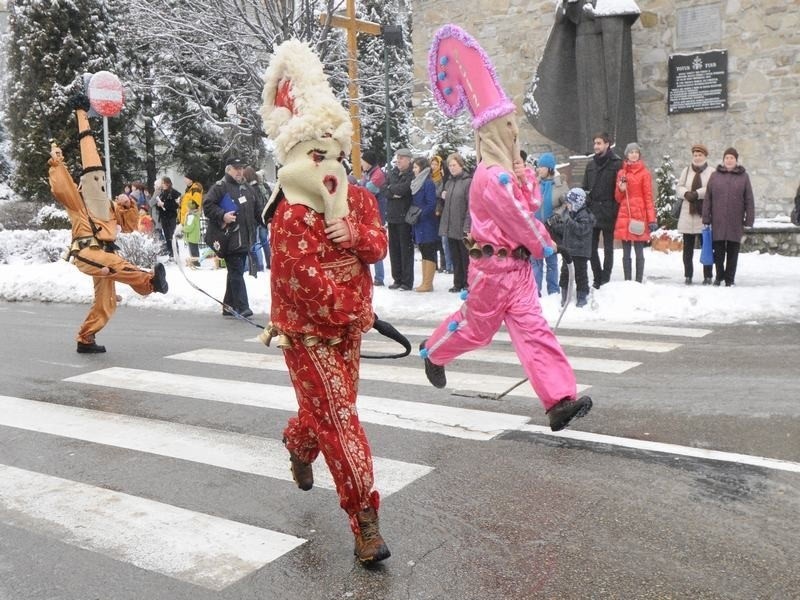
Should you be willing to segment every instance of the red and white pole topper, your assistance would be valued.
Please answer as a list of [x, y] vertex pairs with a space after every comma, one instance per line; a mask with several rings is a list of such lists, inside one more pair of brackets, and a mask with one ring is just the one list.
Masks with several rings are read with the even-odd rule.
[[88, 96], [92, 109], [100, 115], [104, 117], [113, 117], [118, 115], [124, 106], [124, 98], [123, 85], [116, 75], [107, 71], [99, 71], [92, 76], [89, 82], [88, 89]]

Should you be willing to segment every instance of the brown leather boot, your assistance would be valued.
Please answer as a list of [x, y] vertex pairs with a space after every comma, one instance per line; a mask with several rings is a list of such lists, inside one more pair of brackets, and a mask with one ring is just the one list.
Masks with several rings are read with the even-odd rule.
[[355, 536], [355, 542], [354, 553], [360, 562], [369, 564], [389, 558], [391, 554], [380, 533], [379, 528], [379, 520], [377, 512], [374, 508], [370, 508], [357, 513], [356, 516], [360, 529], [360, 533]]
[[[302, 461], [289, 449], [290, 461], [290, 468], [294, 481], [301, 490], [307, 491], [313, 488], [313, 470], [311, 464]], [[284, 437], [282, 441], [285, 447], [288, 440]]]
[[311, 464], [303, 462], [297, 458], [294, 454], [290, 452], [290, 466], [293, 478], [299, 489], [306, 491], [311, 490], [313, 486], [313, 469]]

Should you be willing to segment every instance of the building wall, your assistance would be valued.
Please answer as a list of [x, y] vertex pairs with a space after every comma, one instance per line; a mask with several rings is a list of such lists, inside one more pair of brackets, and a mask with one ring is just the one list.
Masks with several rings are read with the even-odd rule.
[[[800, 142], [800, 9], [795, 1], [774, 0], [638, 0], [642, 15], [632, 28], [638, 135], [645, 159], [652, 171], [661, 163], [663, 154], [671, 156], [678, 171], [689, 162], [692, 142], [703, 141], [710, 149], [709, 164], [718, 165], [727, 146], [735, 146], [753, 184], [758, 216], [788, 215], [800, 178], [800, 160], [796, 157]], [[475, 0], [468, 4], [453, 0], [413, 0], [413, 49], [416, 80], [415, 102], [429, 93], [425, 61], [435, 29], [446, 23], [458, 24], [475, 36], [493, 60], [506, 93], [520, 106], [540, 59], [555, 18], [555, 0]], [[728, 50], [728, 110], [667, 116], [667, 71], [669, 54], [710, 50]], [[694, 49], [676, 48], [676, 9], [721, 3], [722, 35], [720, 42]], [[568, 152], [537, 133], [523, 116], [520, 120], [522, 147], [535, 154], [548, 150], [554, 151], [559, 161], [566, 161]]]

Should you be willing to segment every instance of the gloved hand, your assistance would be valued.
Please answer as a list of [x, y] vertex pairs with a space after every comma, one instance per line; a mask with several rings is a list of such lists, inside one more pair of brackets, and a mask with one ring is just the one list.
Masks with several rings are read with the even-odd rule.
[[83, 93], [79, 93], [72, 96], [69, 100], [69, 107], [73, 110], [82, 110], [88, 112], [90, 109], [90, 102], [87, 96]]
[[655, 222], [650, 222], [648, 228], [649, 226], [649, 230], [651, 233], [656, 231], [658, 228], [658, 224]]
[[691, 202], [698, 200], [698, 193], [695, 191], [686, 191], [684, 195], [685, 199]]

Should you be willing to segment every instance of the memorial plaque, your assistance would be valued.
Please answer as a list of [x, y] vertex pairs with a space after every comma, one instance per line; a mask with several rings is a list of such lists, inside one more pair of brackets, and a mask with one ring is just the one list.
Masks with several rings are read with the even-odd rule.
[[677, 9], [676, 48], [700, 48], [704, 46], [711, 46], [721, 43], [722, 27], [721, 7], [719, 3], [715, 3], [702, 6], [682, 8]]
[[668, 114], [674, 114], [714, 110], [725, 110], [727, 106], [727, 50], [700, 53], [673, 55], [669, 56], [668, 75]]

